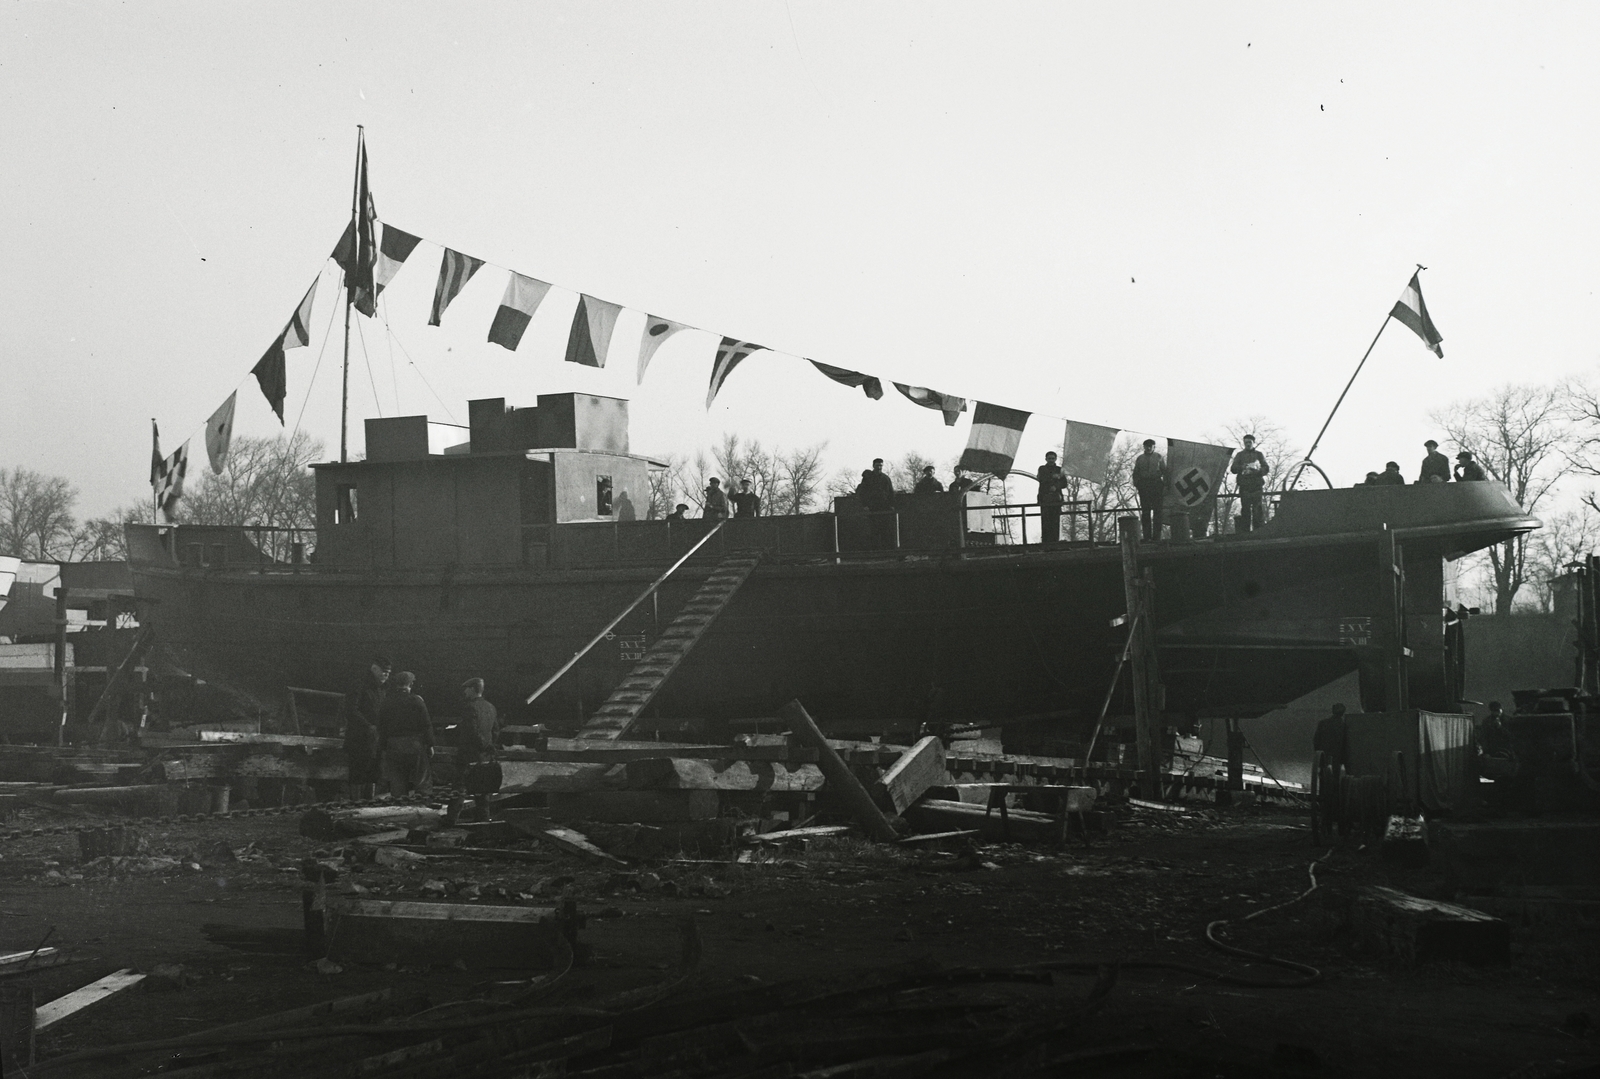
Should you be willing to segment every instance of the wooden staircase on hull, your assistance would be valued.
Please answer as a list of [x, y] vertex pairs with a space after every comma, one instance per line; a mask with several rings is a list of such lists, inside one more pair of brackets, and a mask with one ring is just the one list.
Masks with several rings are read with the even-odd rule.
[[762, 556], [759, 552], [736, 552], [724, 558], [637, 664], [585, 724], [578, 737], [585, 740], [614, 740], [620, 738], [639, 717], [670, 676], [732, 599], [756, 567]]

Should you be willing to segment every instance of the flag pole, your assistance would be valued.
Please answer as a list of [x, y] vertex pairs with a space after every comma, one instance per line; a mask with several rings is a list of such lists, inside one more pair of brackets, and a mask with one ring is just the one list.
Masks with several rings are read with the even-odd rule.
[[[341, 406], [340, 459], [342, 464], [348, 461], [347, 425], [348, 403], [349, 356], [351, 313], [353, 302], [349, 267], [345, 268], [345, 299], [343, 360]], [[360, 181], [364, 127], [358, 124], [358, 147], [353, 185], [351, 230], [352, 244], [351, 265], [360, 257], [359, 213]]]
[[1331, 422], [1371, 353], [1382, 333], [1390, 321], [1392, 314], [1385, 316], [1384, 320], [1347, 384], [1341, 393], [1327, 419], [1319, 432], [1310, 449], [1305, 456], [1306, 462], [1311, 460]]

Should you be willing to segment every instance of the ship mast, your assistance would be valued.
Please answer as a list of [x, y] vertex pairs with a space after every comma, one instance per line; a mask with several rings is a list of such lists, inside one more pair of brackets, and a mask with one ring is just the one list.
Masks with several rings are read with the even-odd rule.
[[[345, 304], [341, 407], [340, 463], [348, 463], [348, 446], [347, 435], [351, 313], [354, 283], [351, 278], [350, 267], [345, 266]], [[364, 127], [358, 124], [358, 141], [355, 174], [353, 182], [351, 230], [352, 249], [350, 265], [355, 265], [361, 256], [360, 248], [360, 194], [364, 157]]]

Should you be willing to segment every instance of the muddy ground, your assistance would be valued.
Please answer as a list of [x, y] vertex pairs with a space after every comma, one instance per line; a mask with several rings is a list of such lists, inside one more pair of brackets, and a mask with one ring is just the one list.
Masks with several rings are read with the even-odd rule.
[[[1206, 946], [1203, 926], [1290, 899], [1307, 888], [1312, 848], [1307, 818], [1287, 809], [1254, 808], [1182, 814], [1136, 811], [1093, 843], [1056, 849], [987, 844], [973, 853], [889, 850], [845, 838], [768, 863], [656, 860], [623, 874], [562, 854], [542, 863], [491, 863], [444, 856], [415, 869], [360, 865], [343, 878], [375, 897], [548, 904], [557, 896], [577, 899], [594, 957], [566, 979], [559, 1000], [577, 1002], [660, 981], [679, 953], [678, 919], [693, 915], [703, 943], [703, 958], [679, 996], [926, 961], [949, 966], [1023, 964], [1053, 959], [1161, 957], [1207, 968], [1288, 977], [1290, 972], [1240, 963]], [[1307, 900], [1225, 932], [1233, 943], [1317, 967], [1324, 978], [1307, 989], [1233, 987], [1180, 971], [1125, 970], [1083, 1036], [1084, 1045], [1141, 1043], [1154, 1051], [1096, 1074], [1175, 1076], [1535, 1076], [1600, 1062], [1600, 926], [1578, 920], [1516, 925], [1511, 967], [1408, 966], [1361, 949], [1348, 922], [1349, 896], [1363, 883], [1385, 883], [1445, 899], [1437, 872], [1386, 868], [1373, 853], [1345, 845], [1318, 870], [1319, 887]], [[73, 834], [12, 839], [0, 846], [0, 952], [31, 949], [53, 928], [52, 942], [72, 947], [80, 961], [25, 976], [44, 1002], [120, 968], [182, 964], [186, 986], [156, 993], [130, 989], [40, 1033], [39, 1061], [84, 1048], [171, 1036], [385, 986], [437, 1002], [459, 998], [488, 975], [479, 970], [347, 967], [336, 974], [318, 973], [291, 945], [302, 924], [300, 862], [335, 847], [297, 834], [298, 815], [203, 820], [150, 829], [152, 859], [81, 865]], [[277, 930], [290, 945], [279, 952], [246, 952], [207, 941], [208, 922]], [[153, 1075], [162, 1058], [144, 1054], [48, 1074]], [[1083, 1000], [1090, 979], [1066, 974], [1041, 991], [1068, 1003]]]

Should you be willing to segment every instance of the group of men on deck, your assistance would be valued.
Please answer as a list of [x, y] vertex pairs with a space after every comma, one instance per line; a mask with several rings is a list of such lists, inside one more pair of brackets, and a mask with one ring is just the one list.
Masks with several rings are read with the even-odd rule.
[[[1426, 453], [1416, 484], [1449, 482], [1453, 479], [1458, 482], [1486, 481], [1487, 477], [1483, 467], [1475, 461], [1471, 451], [1463, 450], [1457, 454], [1453, 476], [1449, 459], [1438, 451], [1438, 443], [1430, 438], [1424, 444]], [[1356, 486], [1402, 485], [1406, 484], [1397, 461], [1388, 461], [1383, 472], [1368, 472], [1365, 479]]]
[[[374, 656], [360, 685], [346, 700], [345, 750], [352, 798], [370, 799], [381, 781], [395, 797], [431, 792], [435, 734], [427, 703], [414, 691], [415, 675], [408, 671], [392, 673], [392, 664], [386, 656]], [[494, 705], [484, 698], [485, 680], [474, 676], [461, 685], [467, 715], [457, 726], [457, 765], [463, 770], [494, 757], [501, 723]]]

